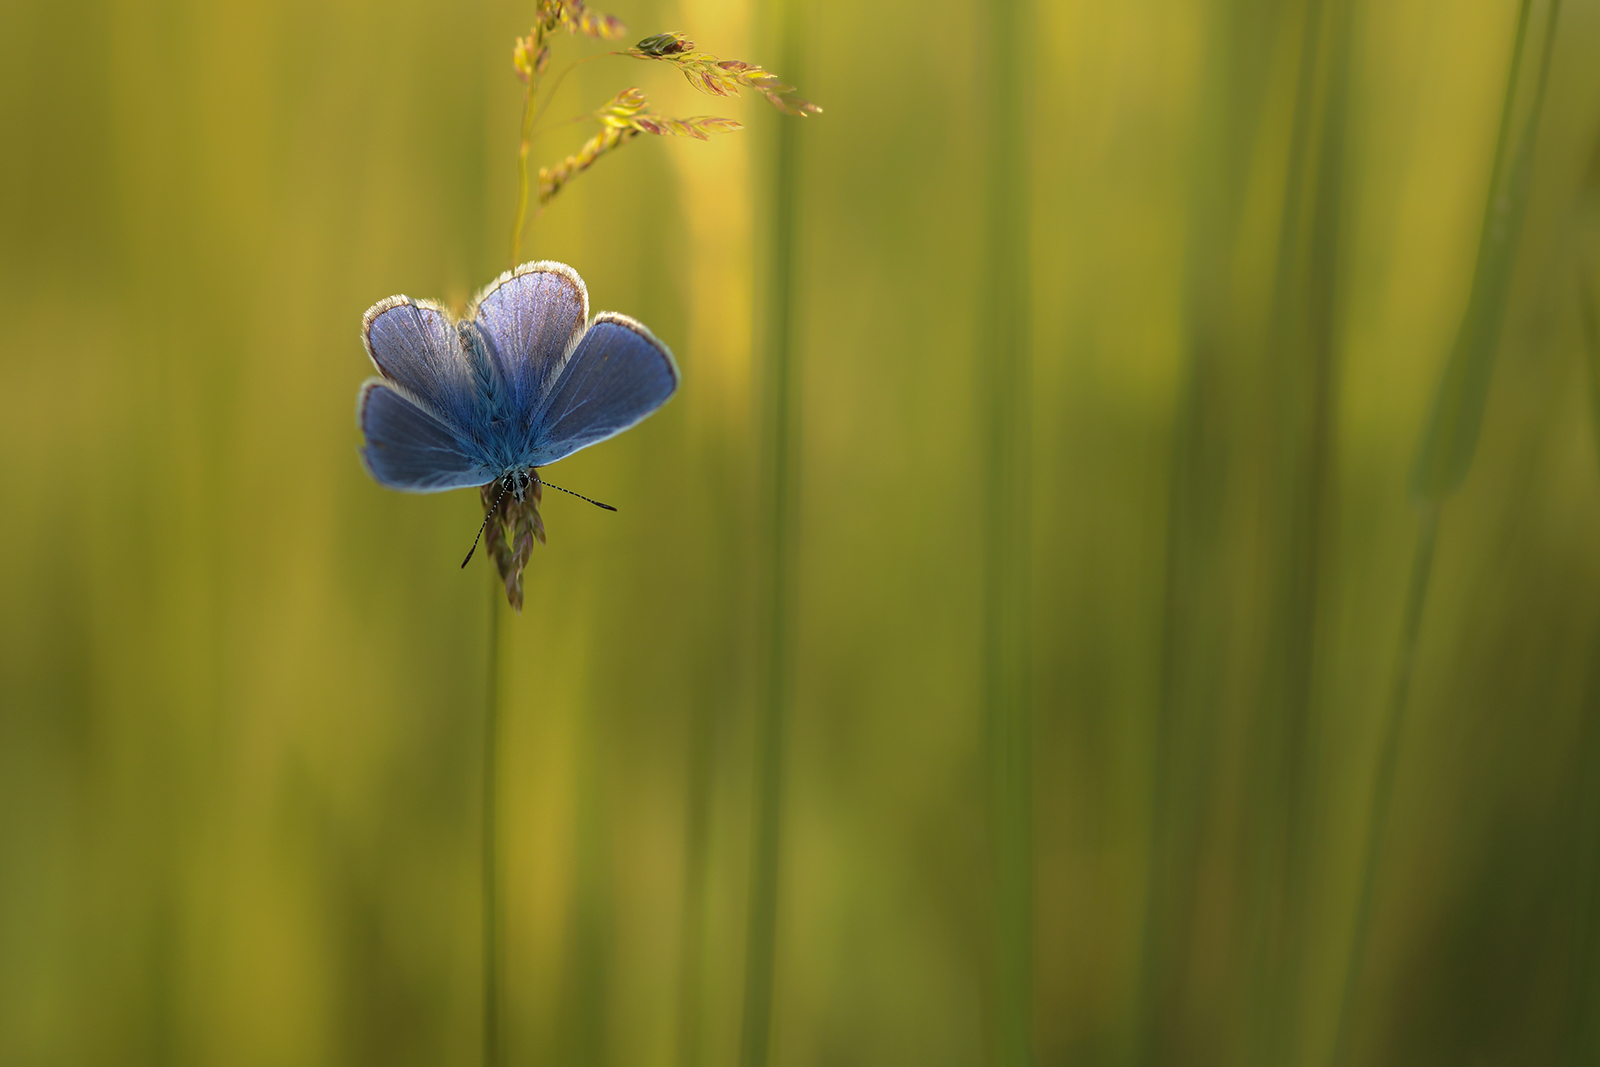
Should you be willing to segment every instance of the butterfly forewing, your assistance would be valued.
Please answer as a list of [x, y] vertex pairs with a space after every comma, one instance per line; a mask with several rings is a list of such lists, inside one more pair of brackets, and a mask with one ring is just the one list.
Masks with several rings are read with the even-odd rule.
[[586, 289], [576, 272], [562, 263], [543, 262], [524, 265], [504, 275], [483, 290], [474, 303], [473, 318], [492, 349], [510, 391], [510, 407], [527, 418], [560, 370], [562, 361], [584, 328], [588, 312]]
[[434, 305], [398, 295], [373, 306], [364, 317], [363, 338], [371, 358], [380, 373], [458, 429], [468, 426], [479, 404], [474, 376], [464, 356], [456, 328], [445, 311]]

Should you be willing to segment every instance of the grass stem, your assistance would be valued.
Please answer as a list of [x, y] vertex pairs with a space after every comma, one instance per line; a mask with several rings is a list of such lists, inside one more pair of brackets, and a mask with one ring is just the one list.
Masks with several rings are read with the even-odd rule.
[[1231, 265], [1248, 243], [1252, 164], [1262, 149], [1273, 20], [1237, 20], [1233, 5], [1215, 5], [1205, 35], [1204, 72], [1195, 111], [1187, 213], [1189, 233], [1183, 256], [1183, 356], [1167, 444], [1166, 507], [1156, 689], [1151, 721], [1147, 855], [1137, 969], [1125, 1061], [1140, 1067], [1182, 1061], [1188, 950], [1203, 919], [1196, 890], [1207, 848], [1206, 830], [1215, 817], [1220, 743], [1226, 727], [1219, 687], [1231, 653], [1216, 611], [1231, 597], [1228, 514], [1232, 459], [1231, 365], [1239, 348]]
[[[1575, 1067], [1597, 1062], [1597, 1006], [1600, 984], [1600, 887], [1600, 669], [1591, 668], [1587, 686], [1578, 770], [1572, 803], [1575, 814], [1572, 853], [1576, 858], [1574, 877], [1576, 910], [1574, 979], [1569, 996], [1569, 1019], [1563, 1063]], [[1580, 266], [1578, 287], [1580, 326], [1586, 362], [1593, 443], [1600, 452], [1600, 314], [1595, 305], [1593, 280], [1588, 269]], [[1588, 662], [1600, 665], [1600, 633]]]
[[993, 852], [993, 1062], [1001, 1067], [1021, 1067], [1032, 1062], [1032, 899], [1031, 536], [1031, 386], [1028, 249], [1027, 245], [1029, 149], [1026, 105], [1028, 66], [1023, 55], [1025, 0], [1001, 0], [989, 8], [987, 177], [985, 289], [978, 347], [978, 380], [983, 383], [979, 421], [984, 464], [982, 661], [988, 758], [990, 839]]
[[519, 264], [521, 243], [526, 224], [529, 193], [529, 159], [533, 138], [533, 128], [536, 116], [533, 106], [537, 75], [532, 75], [529, 80], [523, 104], [518, 155], [518, 196], [511, 243], [511, 265], [513, 269]]
[[[772, 201], [765, 376], [768, 447], [766, 481], [765, 670], [755, 765], [755, 814], [739, 1063], [744, 1067], [763, 1067], [768, 1062], [773, 1004], [774, 964], [785, 735], [791, 684], [791, 633], [795, 594], [794, 530], [798, 515], [800, 436], [799, 402], [791, 351], [799, 158], [799, 123], [782, 121], [777, 127], [774, 146], [775, 187]], [[789, 3], [779, 17], [784, 70], [798, 72], [797, 10]]]
[[502, 1061], [500, 1037], [500, 995], [501, 947], [499, 927], [497, 789], [499, 619], [504, 589], [491, 569], [487, 633], [482, 782], [482, 862], [481, 871], [483, 958], [483, 1067], [499, 1067]]
[[1388, 703], [1375, 778], [1360, 884], [1330, 1062], [1337, 1067], [1347, 1061], [1373, 906], [1377, 873], [1391, 808], [1399, 750], [1437, 538], [1439, 515], [1438, 504], [1426, 504], [1422, 508], [1402, 621], [1398, 654]]
[[1319, 599], [1331, 505], [1336, 350], [1340, 330], [1339, 293], [1351, 16], [1347, 0], [1309, 0], [1303, 14], [1299, 76], [1279, 236], [1266, 372], [1279, 397], [1273, 482], [1285, 503], [1272, 606], [1276, 620], [1261, 706], [1259, 798], [1254, 814], [1249, 1002], [1251, 1062], [1274, 1065], [1290, 1061], [1298, 1020], [1303, 940], [1308, 744], [1314, 701]]

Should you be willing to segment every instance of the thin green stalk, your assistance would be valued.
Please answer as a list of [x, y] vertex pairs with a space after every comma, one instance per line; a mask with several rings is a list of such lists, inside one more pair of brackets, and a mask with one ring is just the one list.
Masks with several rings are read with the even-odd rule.
[[[1297, 737], [1292, 725], [1302, 709], [1293, 692], [1302, 636], [1310, 636], [1299, 615], [1313, 606], [1301, 596], [1299, 567], [1315, 562], [1304, 557], [1303, 535], [1292, 519], [1283, 533], [1275, 587], [1283, 592], [1277, 602], [1272, 653], [1262, 672], [1263, 693], [1255, 713], [1257, 718], [1254, 786], [1258, 799], [1247, 814], [1248, 977], [1245, 1020], [1249, 1028], [1248, 1062], [1272, 1062], [1275, 1017], [1282, 1006], [1283, 971], [1280, 940], [1285, 934], [1283, 884], [1287, 856], [1285, 826], [1288, 793], [1297, 785], [1290, 773]], [[1308, 0], [1303, 9], [1293, 114], [1280, 215], [1268, 338], [1266, 378], [1275, 383], [1280, 405], [1275, 453], [1286, 467], [1295, 468], [1301, 458], [1293, 440], [1300, 408], [1295, 361], [1302, 354], [1293, 327], [1294, 313], [1302, 306], [1300, 230], [1312, 133], [1323, 20], [1322, 0]], [[1287, 478], [1275, 470], [1293, 508], [1301, 502], [1303, 472], [1293, 468]]]
[[1130, 1063], [1137, 1067], [1152, 1067], [1162, 1059], [1161, 1018], [1166, 967], [1165, 909], [1175, 864], [1171, 806], [1173, 773], [1176, 765], [1177, 664], [1182, 594], [1180, 576], [1184, 526], [1182, 521], [1185, 460], [1193, 454], [1188, 447], [1195, 439], [1201, 401], [1197, 369], [1192, 358], [1185, 367], [1173, 438], [1169, 478], [1164, 561], [1164, 579], [1159, 684], [1152, 742], [1150, 821], [1143, 919], [1140, 934], [1138, 983], [1135, 1002]]
[[500, 1035], [500, 1001], [501, 945], [499, 928], [497, 797], [498, 689], [499, 625], [504, 588], [491, 569], [487, 638], [483, 764], [482, 771], [482, 865], [481, 870], [483, 957], [483, 1062], [486, 1067], [498, 1067], [503, 1062]]
[[986, 384], [980, 420], [983, 452], [983, 662], [985, 717], [989, 756], [989, 818], [994, 867], [994, 986], [992, 1062], [999, 1067], [1022, 1067], [1032, 1062], [1031, 635], [1030, 619], [1031, 449], [1028, 269], [1028, 184], [1027, 65], [1023, 55], [1025, 0], [1000, 0], [988, 8], [987, 112], [990, 117], [986, 201], [986, 289], [982, 311], [978, 380]]
[[[529, 193], [529, 156], [536, 133], [544, 132], [536, 129], [537, 124], [549, 107], [566, 76], [577, 67], [593, 60], [618, 53], [603, 53], [573, 62], [559, 72], [540, 106], [536, 110], [533, 105], [542, 78], [537, 69], [529, 71], [522, 113], [518, 158], [518, 198], [512, 236], [511, 264], [513, 268], [519, 264], [521, 243], [527, 220]], [[570, 121], [574, 122], [593, 117], [586, 114]]]
[[[546, 131], [536, 129], [538, 122], [547, 111], [567, 76], [578, 67], [595, 60], [622, 53], [610, 52], [589, 56], [569, 64], [556, 75], [543, 102], [534, 113], [530, 121], [525, 118], [524, 131], [524, 139], [530, 141], [535, 136]], [[568, 121], [575, 122], [594, 118], [593, 112], [587, 112]], [[528, 99], [532, 99], [531, 91]]]
[[1399, 651], [1389, 700], [1376, 775], [1355, 918], [1330, 1063], [1338, 1065], [1347, 1061], [1354, 1012], [1368, 937], [1379, 860], [1389, 818], [1401, 738], [1438, 531], [1439, 507], [1430, 503], [1422, 509], [1400, 635]]
[[[799, 161], [799, 124], [785, 121], [777, 126], [774, 148], [775, 187], [772, 202], [765, 374], [766, 420], [769, 430], [766, 482], [766, 523], [765, 672], [755, 765], [755, 814], [739, 1063], [744, 1067], [763, 1067], [768, 1062], [773, 1005], [774, 961], [785, 737], [791, 692], [791, 634], [795, 595], [794, 529], [798, 515], [800, 414], [791, 351]], [[800, 75], [795, 5], [788, 4], [778, 17], [784, 70]]]
[[539, 76], [535, 73], [529, 76], [522, 112], [518, 158], [518, 196], [511, 245], [511, 265], [514, 269], [520, 263], [520, 248], [526, 223], [529, 192], [529, 159], [533, 138], [533, 128], [537, 117], [533, 105]]

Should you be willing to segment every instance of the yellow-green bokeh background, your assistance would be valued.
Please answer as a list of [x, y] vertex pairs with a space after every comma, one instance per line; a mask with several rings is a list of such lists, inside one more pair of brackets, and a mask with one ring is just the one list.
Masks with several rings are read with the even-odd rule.
[[[0, 12], [0, 567], [0, 1064], [473, 1064], [479, 1052], [478, 815], [487, 568], [455, 569], [482, 512], [473, 493], [410, 497], [377, 488], [355, 459], [360, 313], [392, 292], [459, 301], [506, 266], [519, 96], [509, 54], [532, 9], [515, 1], [10, 0]], [[1142, 1054], [1184, 1066], [1251, 1062], [1260, 1020], [1259, 710], [1275, 647], [1286, 514], [1275, 442], [1283, 407], [1267, 346], [1303, 5], [1252, 0], [1038, 0], [1027, 37], [1032, 361], [1033, 1029], [1040, 1064], [1123, 1064]], [[804, 6], [800, 89], [827, 109], [802, 128], [795, 342], [801, 431], [794, 706], [787, 746], [773, 1039], [775, 1064], [972, 1064], [988, 1047], [991, 935], [980, 643], [985, 95], [984, 4], [815, 1]], [[731, 114], [750, 128], [708, 143], [637, 142], [581, 178], [531, 230], [526, 254], [576, 266], [596, 307], [636, 314], [674, 348], [685, 374], [681, 395], [638, 430], [562, 463], [552, 478], [621, 507], [615, 516], [550, 493], [521, 618], [503, 620], [503, 821], [510, 1063], [732, 1065], [739, 1037], [759, 650], [761, 328], [775, 114], [758, 101], [708, 101], [667, 70], [613, 58], [581, 68], [552, 112], [577, 113], [636, 83], [666, 112]], [[1577, 307], [1582, 261], [1600, 256], [1600, 3], [1567, 0], [1482, 443], [1465, 488], [1445, 505], [1355, 1026], [1355, 1061], [1376, 1064], [1594, 1064], [1600, 881], [1600, 473]], [[1279, 1061], [1322, 1066], [1333, 1029], [1416, 518], [1405, 474], [1468, 291], [1516, 14], [1514, 0], [1357, 3], [1327, 504], [1317, 573], [1293, 1022]], [[778, 66], [767, 9], [751, 0], [615, 0], [635, 35], [679, 27], [718, 53]], [[1171, 773], [1177, 862], [1149, 907], [1153, 777]], [[1175, 446], [1187, 365], [1210, 344], [1197, 455]], [[1141, 960], [1163, 963], [1154, 1008], [1141, 1010]], [[569, 126], [539, 142], [539, 159], [571, 150], [583, 134]], [[1178, 710], [1174, 737], [1157, 737], [1161, 701]]]

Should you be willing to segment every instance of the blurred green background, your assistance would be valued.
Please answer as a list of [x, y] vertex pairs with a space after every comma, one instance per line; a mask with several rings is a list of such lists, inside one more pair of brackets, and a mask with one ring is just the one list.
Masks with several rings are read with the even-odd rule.
[[[769, 9], [751, 0], [613, 0], [633, 36], [679, 28], [716, 53], [767, 64], [827, 110], [799, 127], [793, 338], [799, 435], [793, 704], [785, 742], [772, 1057], [775, 1065], [982, 1063], [996, 1029], [983, 614], [987, 339], [993, 83], [1007, 55], [1019, 74], [1026, 206], [1027, 410], [1027, 686], [1032, 766], [1028, 1005], [1038, 1064], [1325, 1064], [1335, 1044], [1419, 518], [1407, 474], [1468, 300], [1519, 10], [1517, 0], [1038, 0], [1002, 42], [985, 4], [813, 1], [781, 48]], [[354, 390], [370, 370], [357, 336], [362, 310], [392, 292], [459, 302], [506, 266], [520, 92], [509, 54], [533, 16], [528, 2], [13, 0], [0, 7], [0, 284], [11, 309], [0, 358], [0, 1064], [471, 1064], [479, 1057], [479, 793], [488, 564], [456, 569], [482, 513], [474, 493], [404, 496], [374, 486], [355, 459]], [[579, 68], [551, 112], [577, 114], [636, 84], [666, 113], [732, 115], [750, 128], [703, 144], [640, 139], [578, 180], [531, 229], [524, 255], [572, 263], [597, 308], [636, 314], [677, 352], [685, 387], [646, 425], [560, 464], [552, 478], [622, 508], [615, 516], [549, 493], [522, 617], [502, 619], [502, 806], [508, 1063], [730, 1065], [738, 1059], [761, 663], [762, 363], [778, 114], [759, 101], [700, 97], [667, 67], [615, 57]], [[1470, 1065], [1600, 1063], [1600, 471], [1581, 295], [1600, 237], [1600, 2], [1563, 5], [1481, 438], [1463, 488], [1444, 501], [1349, 1026], [1349, 1063]], [[1529, 100], [1548, 7], [1534, 3], [1519, 101]], [[566, 126], [539, 140], [535, 160], [558, 159], [588, 134]], [[562, 40], [556, 62], [599, 49]]]

